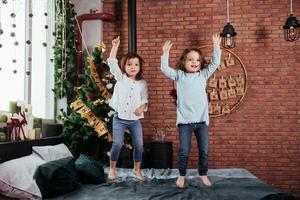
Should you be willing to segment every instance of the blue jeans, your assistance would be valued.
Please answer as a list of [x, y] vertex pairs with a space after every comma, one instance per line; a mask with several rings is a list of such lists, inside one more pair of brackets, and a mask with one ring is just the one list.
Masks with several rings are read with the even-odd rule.
[[180, 176], [185, 176], [188, 163], [188, 157], [191, 150], [192, 142], [192, 133], [194, 132], [195, 135], [197, 140], [198, 150], [198, 172], [200, 176], [207, 175], [208, 167], [208, 126], [204, 123], [206, 122], [202, 122], [200, 123], [184, 124], [180, 124], [178, 125], [179, 133], [179, 138], [180, 142], [179, 151], [178, 156], [179, 154], [178, 162], [179, 168], [179, 172]]
[[119, 156], [119, 154], [124, 142], [124, 132], [126, 128], [129, 129], [131, 136], [134, 150], [133, 151], [133, 156], [134, 162], [141, 162], [142, 158], [143, 150], [143, 139], [142, 128], [140, 120], [125, 120], [121, 119], [116, 116], [114, 116], [113, 121], [113, 143], [110, 152], [110, 160], [113, 161], [117, 161]]

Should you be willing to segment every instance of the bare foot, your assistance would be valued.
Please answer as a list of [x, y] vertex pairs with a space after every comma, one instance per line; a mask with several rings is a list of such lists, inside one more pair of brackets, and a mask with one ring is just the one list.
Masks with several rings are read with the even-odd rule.
[[178, 188], [184, 188], [185, 177], [184, 176], [180, 176], [177, 178], [176, 185]]
[[108, 181], [113, 181], [117, 178], [116, 177], [115, 171], [110, 169], [109, 172], [108, 177]]
[[212, 185], [212, 184], [208, 178], [207, 176], [199, 176], [199, 177], [202, 181], [205, 186], [207, 187], [211, 187]]
[[133, 170], [133, 174], [135, 175], [138, 180], [142, 181], [146, 180], [145, 179], [140, 170], [139, 171]]

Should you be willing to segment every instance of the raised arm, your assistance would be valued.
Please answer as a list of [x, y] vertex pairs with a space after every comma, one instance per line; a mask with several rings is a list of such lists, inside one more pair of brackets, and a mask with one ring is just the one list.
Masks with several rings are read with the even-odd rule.
[[163, 55], [161, 57], [161, 71], [167, 76], [173, 80], [176, 80], [177, 76], [177, 70], [173, 69], [174, 68], [169, 67], [169, 53], [171, 48], [173, 44], [171, 41], [166, 41], [162, 47], [163, 53]]
[[221, 56], [221, 52], [220, 48], [221, 38], [219, 34], [215, 34], [212, 36], [213, 48], [213, 56], [212, 61], [207, 68], [202, 71], [204, 75], [205, 78], [207, 79], [213, 74], [220, 64]]
[[120, 38], [119, 36], [113, 40], [112, 41], [112, 48], [109, 56], [108, 63], [109, 68], [110, 66], [110, 71], [114, 76], [117, 81], [122, 79], [123, 75], [121, 70], [120, 69], [118, 65], [118, 62], [116, 58], [117, 53], [119, 45], [120, 45]]

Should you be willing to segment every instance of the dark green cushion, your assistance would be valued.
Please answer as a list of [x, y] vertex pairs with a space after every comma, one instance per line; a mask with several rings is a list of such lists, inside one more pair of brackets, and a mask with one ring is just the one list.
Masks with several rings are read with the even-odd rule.
[[75, 163], [75, 159], [72, 157], [68, 157], [57, 160], [48, 162], [38, 167], [34, 174], [34, 178], [41, 192], [43, 198], [53, 198], [65, 194], [74, 190], [78, 188], [80, 184], [78, 180], [78, 174], [76, 170]]
[[78, 174], [79, 172], [79, 179], [84, 183], [93, 184], [97, 184], [104, 183], [105, 181], [104, 174], [104, 170], [100, 162], [93, 159], [89, 156], [84, 154], [81, 154], [77, 160], [76, 159], [75, 164]]

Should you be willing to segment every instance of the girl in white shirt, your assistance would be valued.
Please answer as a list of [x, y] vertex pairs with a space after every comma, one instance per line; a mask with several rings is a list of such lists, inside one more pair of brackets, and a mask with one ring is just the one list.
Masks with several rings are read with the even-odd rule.
[[118, 37], [112, 41], [112, 47], [108, 61], [110, 71], [114, 76], [117, 82], [115, 86], [113, 96], [109, 104], [116, 112], [116, 114], [113, 119], [113, 143], [110, 152], [110, 167], [108, 177], [109, 180], [116, 180], [116, 165], [120, 151], [123, 145], [125, 129], [129, 129], [132, 138], [134, 149], [133, 153], [134, 165], [133, 173], [139, 180], [143, 181], [144, 177], [141, 172], [140, 168], [142, 159], [143, 147], [143, 137], [140, 119], [144, 117], [144, 113], [147, 109], [148, 97], [147, 86], [146, 81], [142, 79], [142, 66], [144, 62], [142, 58], [138, 55], [133, 53], [130, 53], [123, 57], [121, 64], [121, 69], [118, 65], [118, 62], [116, 58], [117, 53], [120, 42], [120, 38]]

